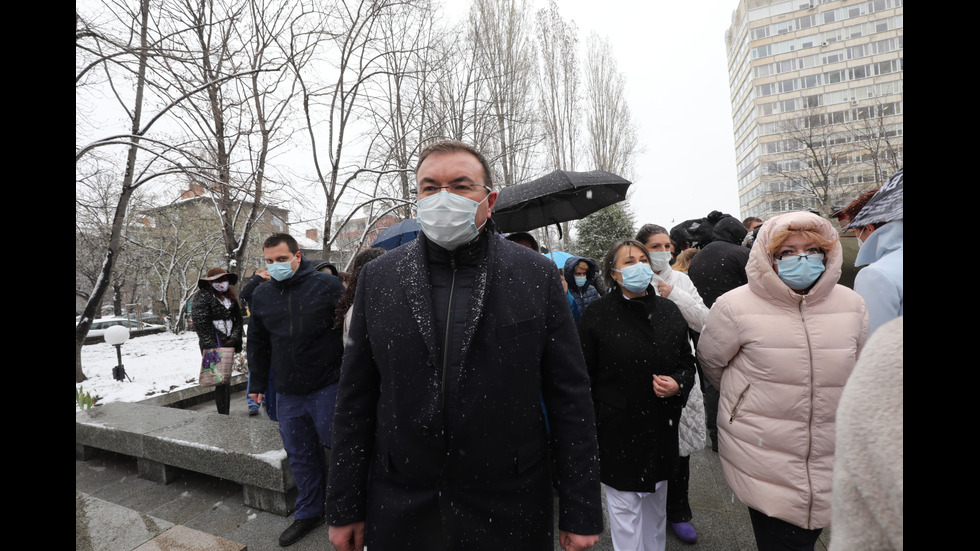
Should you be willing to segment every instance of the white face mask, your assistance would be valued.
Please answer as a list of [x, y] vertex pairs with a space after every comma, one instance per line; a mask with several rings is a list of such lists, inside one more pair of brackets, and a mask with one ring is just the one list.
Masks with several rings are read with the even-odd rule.
[[418, 218], [419, 224], [426, 237], [442, 247], [451, 251], [472, 240], [478, 235], [483, 226], [477, 227], [475, 223], [475, 215], [479, 205], [489, 198], [489, 193], [485, 199], [479, 202], [443, 190], [434, 195], [418, 200]]
[[668, 267], [672, 256], [669, 251], [656, 251], [649, 253], [649, 259], [653, 271], [659, 273]]
[[214, 282], [211, 284], [214, 289], [220, 292], [226, 292], [229, 287], [229, 282], [225, 281], [220, 282]]

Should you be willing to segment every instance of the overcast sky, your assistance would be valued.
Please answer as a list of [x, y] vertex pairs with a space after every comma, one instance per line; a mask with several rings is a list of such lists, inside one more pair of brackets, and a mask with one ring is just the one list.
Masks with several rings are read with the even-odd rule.
[[[579, 30], [579, 39], [583, 47], [591, 30], [609, 39], [616, 56], [619, 71], [626, 75], [628, 98], [643, 150], [635, 162], [635, 179], [629, 204], [638, 224], [655, 223], [668, 227], [687, 219], [704, 217], [713, 209], [739, 217], [733, 136], [724, 35], [738, 0], [708, 0], [661, 2], [645, 0], [557, 0], [563, 18], [574, 21]], [[445, 0], [450, 14], [464, 16], [470, 3], [466, 0]], [[530, 0], [535, 9], [547, 5], [547, 0]], [[584, 50], [579, 62], [584, 66]]]

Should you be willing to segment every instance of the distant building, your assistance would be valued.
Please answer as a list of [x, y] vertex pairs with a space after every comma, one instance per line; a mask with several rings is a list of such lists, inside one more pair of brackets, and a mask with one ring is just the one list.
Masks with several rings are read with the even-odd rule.
[[882, 184], [902, 163], [903, 139], [903, 0], [740, 0], [726, 35], [741, 217], [766, 217], [793, 210], [815, 210], [826, 215], [863, 192]]

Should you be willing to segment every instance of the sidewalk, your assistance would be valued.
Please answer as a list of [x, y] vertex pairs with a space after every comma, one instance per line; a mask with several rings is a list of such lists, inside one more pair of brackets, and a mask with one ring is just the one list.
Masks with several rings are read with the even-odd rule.
[[[268, 551], [279, 550], [278, 535], [294, 520], [244, 506], [241, 485], [188, 471], [174, 483], [164, 486], [139, 478], [135, 459], [108, 453], [86, 462], [76, 460], [76, 551], [186, 550], [190, 549]], [[668, 528], [667, 551], [755, 551], [756, 547], [746, 507], [737, 500], [724, 482], [717, 453], [708, 448], [693, 455], [691, 461], [690, 500], [699, 537], [695, 545], [683, 544]], [[289, 549], [299, 551], [331, 549], [324, 524]], [[248, 417], [244, 391], [233, 394], [231, 415]], [[594, 550], [613, 551], [607, 528]], [[818, 542], [816, 551], [825, 551], [831, 534], [827, 528]], [[190, 408], [198, 411], [213, 412], [214, 402], [206, 402]], [[257, 423], [270, 423], [264, 412], [250, 419]]]

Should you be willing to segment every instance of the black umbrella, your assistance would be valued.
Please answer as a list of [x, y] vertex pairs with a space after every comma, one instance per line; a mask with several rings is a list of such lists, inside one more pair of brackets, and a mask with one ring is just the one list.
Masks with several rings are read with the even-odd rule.
[[891, 175], [887, 183], [883, 185], [851, 221], [846, 228], [850, 229], [870, 224], [884, 223], [903, 219], [903, 167]]
[[493, 209], [492, 218], [502, 232], [525, 231], [567, 221], [580, 219], [607, 206], [624, 200], [631, 182], [617, 175], [603, 171], [578, 172], [557, 170], [537, 179], [504, 188], [500, 191]]

